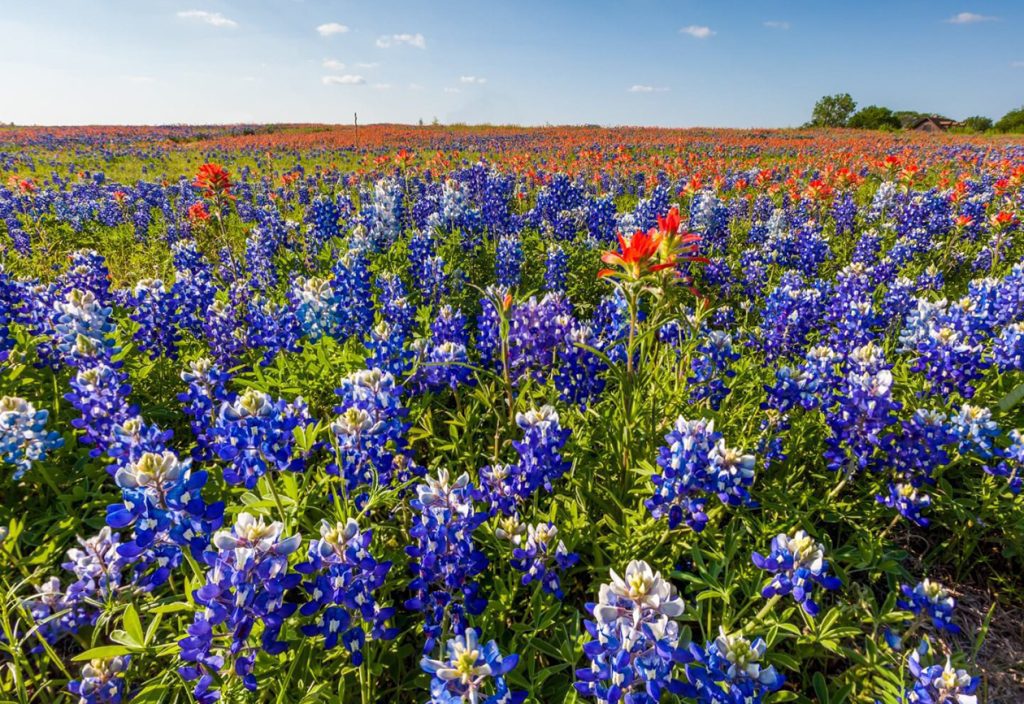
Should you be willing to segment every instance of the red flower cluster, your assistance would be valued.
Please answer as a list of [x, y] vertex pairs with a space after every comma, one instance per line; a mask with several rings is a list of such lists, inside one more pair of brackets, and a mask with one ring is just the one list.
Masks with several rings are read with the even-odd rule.
[[671, 208], [666, 216], [657, 216], [658, 226], [646, 232], [638, 231], [627, 241], [621, 234], [617, 235], [621, 251], [605, 251], [601, 258], [603, 262], [618, 269], [605, 268], [598, 272], [598, 277], [617, 276], [634, 280], [640, 279], [649, 274], [668, 269], [674, 269], [679, 261], [688, 261], [706, 263], [706, 258], [694, 256], [700, 236], [695, 234], [682, 232], [682, 220], [677, 208]]
[[232, 185], [229, 172], [220, 165], [212, 163], [206, 163], [199, 168], [194, 185], [202, 190], [205, 197], [210, 198], [216, 198], [223, 197], [232, 198], [231, 191]]
[[188, 218], [193, 221], [206, 221], [210, 217], [205, 205], [206, 203], [198, 202], [191, 205], [188, 209]]

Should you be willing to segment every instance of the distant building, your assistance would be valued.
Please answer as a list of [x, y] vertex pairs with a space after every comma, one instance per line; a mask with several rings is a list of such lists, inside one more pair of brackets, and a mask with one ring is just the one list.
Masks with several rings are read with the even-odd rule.
[[907, 128], [911, 130], [926, 132], [944, 132], [953, 127], [959, 127], [961, 123], [945, 117], [939, 116], [925, 116], [915, 119]]

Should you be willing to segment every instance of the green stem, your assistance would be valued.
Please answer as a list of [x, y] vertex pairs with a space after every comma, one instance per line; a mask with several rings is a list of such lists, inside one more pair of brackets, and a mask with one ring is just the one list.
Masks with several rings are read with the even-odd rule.
[[781, 599], [783, 595], [777, 594], [770, 598], [760, 610], [755, 614], [753, 618], [746, 622], [746, 623], [740, 631], [741, 634], [745, 634], [755, 626], [760, 624], [764, 618], [778, 603]]
[[288, 529], [288, 520], [282, 503], [276, 489], [273, 473], [268, 473], [266, 476], [268, 486], [281, 518], [283, 524], [286, 532]]

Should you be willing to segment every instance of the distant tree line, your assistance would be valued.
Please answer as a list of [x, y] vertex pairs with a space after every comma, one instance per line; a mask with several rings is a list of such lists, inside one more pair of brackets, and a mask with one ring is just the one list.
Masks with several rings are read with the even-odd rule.
[[[846, 127], [859, 129], [892, 131], [909, 128], [923, 118], [931, 118], [943, 121], [948, 120], [944, 116], [907, 110], [895, 111], [883, 106], [871, 105], [857, 109], [857, 103], [847, 92], [823, 97], [815, 104], [810, 121], [807, 126], [820, 127]], [[1024, 107], [1011, 111], [995, 122], [990, 118], [982, 116], [972, 116], [955, 123], [949, 131], [969, 133], [995, 132], [1006, 133], [1024, 133]]]

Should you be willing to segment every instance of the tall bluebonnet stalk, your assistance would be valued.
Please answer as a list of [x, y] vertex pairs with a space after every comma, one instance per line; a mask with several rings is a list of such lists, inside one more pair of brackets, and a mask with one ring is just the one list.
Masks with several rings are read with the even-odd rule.
[[766, 598], [790, 595], [811, 616], [817, 615], [821, 607], [812, 599], [813, 587], [818, 585], [827, 590], [839, 589], [840, 579], [828, 575], [828, 563], [824, 558], [824, 548], [803, 530], [799, 530], [791, 535], [781, 533], [772, 540], [770, 552], [766, 557], [754, 551], [752, 559], [755, 566], [774, 575], [762, 591], [762, 596]]
[[525, 701], [527, 693], [510, 691], [504, 676], [518, 665], [518, 655], [502, 656], [493, 640], [482, 646], [478, 642], [478, 634], [473, 628], [466, 628], [463, 635], [455, 636], [446, 642], [447, 659], [437, 660], [424, 656], [421, 661], [421, 668], [431, 676], [429, 704], [519, 704]]
[[[266, 523], [262, 517], [241, 512], [231, 530], [221, 530], [213, 536], [212, 549], [203, 553], [201, 560], [207, 567], [205, 584], [194, 592], [195, 602], [203, 608], [195, 617], [186, 637], [179, 641], [181, 659], [187, 663], [178, 672], [188, 681], [196, 681], [194, 696], [203, 704], [217, 700], [220, 694], [210, 689], [214, 676], [227, 662], [249, 691], [256, 691], [258, 682], [253, 670], [258, 649], [274, 656], [285, 651], [288, 644], [280, 638], [284, 620], [296, 611], [296, 604], [285, 600], [286, 595], [300, 583], [301, 575], [288, 569], [289, 556], [302, 543], [300, 534], [284, 537], [282, 524], [278, 522]], [[214, 628], [228, 632], [230, 641], [226, 653], [214, 644]], [[263, 625], [259, 645], [254, 642], [251, 633], [257, 624]]]
[[251, 388], [232, 400], [222, 403], [215, 423], [210, 430], [210, 447], [222, 462], [224, 480], [231, 485], [241, 484], [250, 489], [255, 487], [260, 477], [272, 471], [285, 471], [302, 472], [305, 467], [305, 457], [296, 455], [293, 429], [313, 422], [301, 397], [290, 403], [281, 399], [275, 400], [266, 394]]
[[342, 402], [335, 408], [338, 415], [331, 425], [337, 452], [337, 462], [329, 465], [327, 471], [342, 477], [349, 492], [360, 487], [386, 486], [407, 481], [419, 470], [411, 460], [404, 435], [408, 427], [404, 420], [406, 414], [393, 375], [378, 369], [358, 370], [345, 377], [336, 391]]
[[684, 605], [675, 588], [643, 561], [630, 561], [623, 578], [611, 569], [611, 581], [600, 586], [598, 602], [585, 605], [593, 620], [583, 621], [591, 640], [582, 649], [591, 662], [588, 667], [577, 670], [575, 688], [580, 694], [605, 704], [623, 701], [633, 704], [658, 704], [665, 692], [690, 697], [696, 692], [686, 679], [677, 676], [674, 666], [694, 660], [688, 643], [682, 642], [677, 621], [684, 611]]
[[130, 317], [140, 326], [134, 337], [139, 345], [140, 349], [148, 353], [151, 359], [156, 359], [164, 355], [172, 359], [177, 357], [178, 331], [176, 324], [176, 301], [172, 293], [160, 279], [142, 279], [135, 287], [132, 302], [134, 309]]
[[717, 494], [722, 503], [729, 505], [754, 505], [748, 490], [753, 481], [755, 457], [726, 447], [723, 436], [714, 430], [714, 422], [703, 419], [692, 421], [679, 417], [670, 433], [665, 436], [666, 444], [659, 450], [658, 465], [662, 472], [650, 476], [655, 492], [644, 504], [655, 518], [667, 518], [671, 529], [684, 522], [694, 531], [701, 532], [707, 524], [706, 503], [709, 496]]
[[406, 548], [413, 577], [409, 587], [413, 596], [404, 603], [408, 610], [423, 612], [424, 654], [434, 649], [446, 626], [455, 632], [464, 632], [468, 625], [468, 616], [481, 614], [488, 601], [480, 593], [480, 584], [475, 580], [487, 567], [489, 561], [473, 540], [474, 531], [487, 519], [487, 514], [476, 511], [473, 502], [473, 488], [466, 473], [452, 481], [446, 469], [439, 469], [436, 477], [426, 477], [425, 482], [416, 487], [417, 496], [409, 502], [416, 513], [409, 533], [414, 543]]
[[302, 631], [308, 637], [323, 636], [325, 648], [329, 650], [337, 646], [339, 640], [352, 655], [352, 664], [359, 665], [363, 660], [362, 650], [367, 640], [389, 640], [395, 638], [399, 630], [388, 625], [396, 610], [391, 607], [381, 607], [376, 593], [384, 587], [392, 563], [377, 561], [371, 553], [372, 530], [361, 531], [356, 521], [350, 517], [347, 522], [331, 524], [325, 520], [321, 522], [320, 537], [310, 541], [307, 561], [296, 566], [297, 571], [310, 577], [303, 587], [310, 599], [299, 610], [304, 617], [314, 617], [313, 621], [303, 626]]
[[33, 404], [20, 397], [4, 396], [0, 401], [0, 461], [14, 466], [13, 479], [20, 479], [31, 467], [34, 463], [45, 459], [47, 454], [63, 445], [63, 439], [57, 431], [47, 431], [48, 410], [36, 410]]

